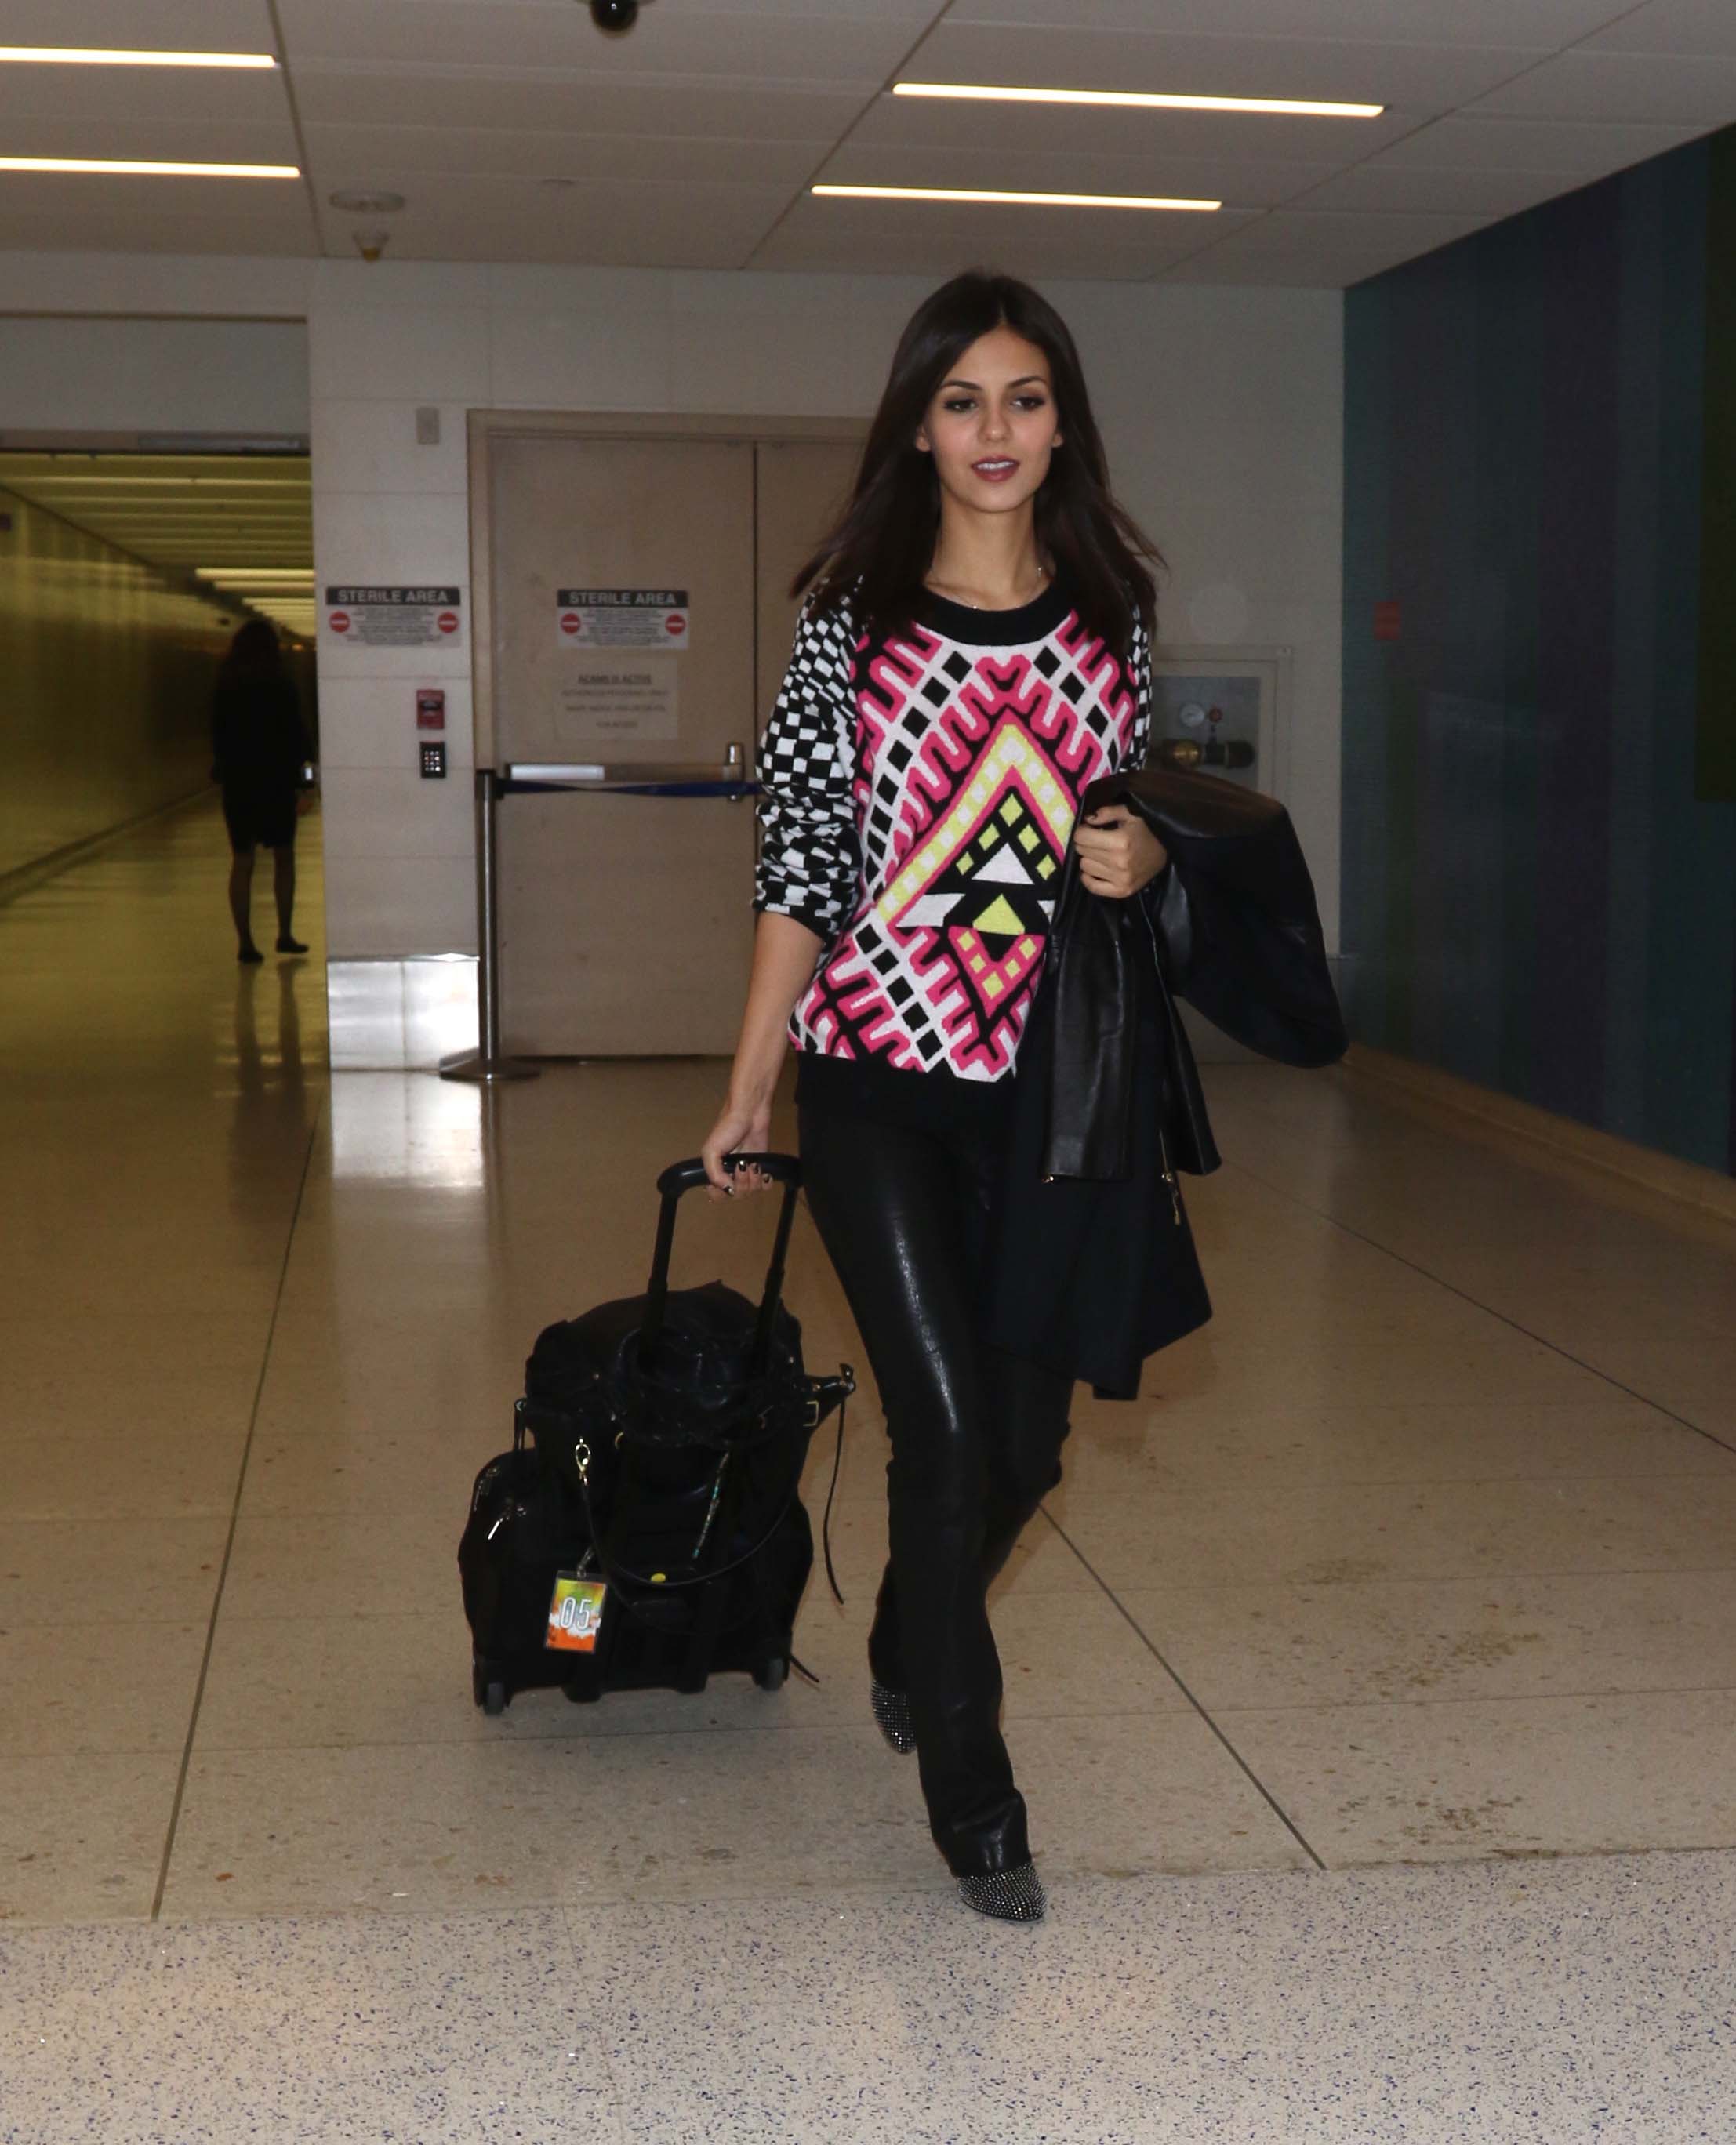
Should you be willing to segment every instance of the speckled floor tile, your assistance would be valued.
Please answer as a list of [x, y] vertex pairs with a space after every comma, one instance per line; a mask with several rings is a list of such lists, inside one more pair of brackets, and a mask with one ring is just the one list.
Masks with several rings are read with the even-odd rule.
[[737, 1899], [765, 1889], [848, 1884], [867, 1889], [919, 1888], [946, 1874], [928, 1835], [914, 1771], [888, 1750], [875, 1728], [847, 1731], [679, 1734], [350, 1749], [267, 1749], [196, 1754], [190, 1770], [164, 1908], [172, 1917], [379, 1908], [411, 1914], [477, 1906], [665, 1896]]
[[[797, 1621], [795, 1654], [821, 1680], [817, 1689], [794, 1674], [779, 1694], [762, 1693], [745, 1673], [719, 1673], [702, 1694], [624, 1690], [594, 1705], [573, 1706], [556, 1690], [520, 1694], [503, 1716], [490, 1720], [471, 1703], [468, 1635], [455, 1596], [442, 1614], [282, 1618], [223, 1616], [219, 1624], [199, 1719], [200, 1751], [305, 1744], [355, 1745], [594, 1737], [686, 1732], [860, 1727], [868, 1719], [866, 1637], [873, 1608], [870, 1589], [857, 1587], [841, 1609], [816, 1575]], [[1036, 1587], [997, 1595], [992, 1617], [1002, 1662], [1007, 1719], [1186, 1709], [1188, 1701], [1117, 1608], [1097, 1591], [1067, 1593], [1064, 1612]]]
[[230, 2145], [249, 2138], [339, 2145], [399, 2139], [418, 2145], [562, 2145], [574, 2136], [619, 2140], [612, 2081], [584, 2027], [570, 1936], [558, 1912], [443, 1919], [261, 1920], [222, 1925], [32, 1933], [0, 1939], [0, 2014], [10, 2051], [3, 2134], [10, 2145], [62, 2145], [100, 2136], [132, 2145]]
[[1045, 1874], [1130, 1874], [1255, 1868], [1282, 1869], [1306, 1866], [1306, 1852], [1207, 1722], [1194, 1712], [1168, 1711], [1147, 1717], [1131, 1715], [1009, 1719], [1005, 1735], [1029, 1813], [1032, 1848]]
[[0, 1757], [0, 1925], [10, 1921], [75, 1922], [147, 1914], [162, 1858], [180, 1763], [179, 1751], [171, 1753], [68, 1754]]
[[24, 1625], [0, 1630], [0, 1756], [17, 1757], [133, 1752], [172, 1752], [178, 1756], [186, 1743], [207, 1630], [203, 1624], [138, 1624], [90, 1621], [67, 1626]]
[[1405, 1402], [1346, 1404], [1311, 1408], [1251, 1407], [1207, 1394], [1181, 1401], [1086, 1404], [1066, 1451], [1067, 1478], [1072, 1490], [1090, 1496], [1145, 1496], [1175, 1486], [1220, 1481], [1297, 1484], [1504, 1480], [1515, 1478], [1736, 1474], [1736, 1451], [1677, 1423], [1647, 1403], [1618, 1399], [1599, 1405]]
[[1544, 1481], [1298, 1485], [1184, 1484], [1140, 1501], [1077, 1491], [1064, 1483], [1046, 1506], [1075, 1550], [1112, 1589], [1280, 1580], [1293, 1585], [1365, 1580], [1736, 1567], [1736, 1476]]
[[[1173, 1358], [1157, 1378], [1161, 1391], [1177, 1394], [1209, 1391], [1246, 1406], [1358, 1404], [1409, 1396], [1460, 1402], [1602, 1402], [1610, 1396], [1605, 1381], [1561, 1353], [1496, 1320], [1475, 1347], [1399, 1341], [1344, 1341], [1336, 1337], [1335, 1319], [1324, 1316], [1315, 1346], [1255, 1343], [1243, 1336], [1217, 1333], [1215, 1321], [1166, 1353]], [[1208, 1273], [1214, 1296], [1222, 1282]], [[1263, 1285], [1271, 1287], [1271, 1260]]]
[[411, 1502], [393, 1517], [365, 1508], [322, 1513], [242, 1513], [237, 1522], [221, 1610], [225, 1617], [325, 1615], [337, 1611], [365, 1615], [411, 1612], [428, 1615], [437, 1632], [445, 1633], [460, 1597], [455, 1555], [470, 1496], [468, 1479], [446, 1508]]
[[1736, 1690], [1400, 1705], [1216, 1710], [1216, 1724], [1326, 1862], [1331, 1865], [1534, 1854], [1573, 1854], [1736, 1845]]
[[228, 1525], [226, 1516], [213, 1515], [186, 1520], [57, 1520], [0, 1523], [0, 1629], [69, 1625], [87, 1616], [123, 1582], [125, 1613], [137, 1623], [179, 1623], [209, 1615]]
[[304, 1431], [261, 1430], [254, 1438], [240, 1506], [244, 1518], [293, 1514], [399, 1514], [414, 1508], [441, 1515], [453, 1533], [463, 1525], [473, 1478], [485, 1462], [511, 1443], [511, 1396], [496, 1412], [492, 1438], [487, 1424], [395, 1421]]
[[769, 2137], [866, 2145], [892, 2137], [923, 2145], [1268, 2145], [1277, 2138], [1341, 2145], [1454, 2145], [1470, 2138], [1538, 2145], [1602, 2134], [1640, 2145], [1722, 2140], [1736, 2079], [1736, 2043], [1701, 1999], [1709, 1963], [1729, 1942], [1714, 1916], [1674, 1914], [1698, 1891], [1699, 1866], [1648, 1886], [1654, 1864], [1618, 1859], [1510, 1869], [1055, 1881], [1047, 1920], [1031, 1929], [984, 1924], [952, 1899], [762, 1901], [719, 1918], [673, 1902], [571, 1916], [586, 1972], [603, 1981], [638, 1969], [631, 1998], [607, 2021], [607, 2043], [633, 2145], [739, 2145]]
[[202, 1427], [179, 1434], [159, 1431], [144, 1439], [129, 1426], [126, 1435], [7, 1437], [0, 1446], [0, 1466], [6, 1481], [6, 1510], [8, 1520], [122, 1519], [129, 1520], [221, 1515], [226, 1521], [233, 1505], [246, 1427], [245, 1414], [239, 1410], [225, 1430]]
[[1486, 1699], [1714, 1687], [1736, 1690], [1736, 1570], [1346, 1583], [1317, 1587], [1240, 1585], [1183, 1589], [1122, 1590], [1121, 1605], [1202, 1706], [1253, 1708]]

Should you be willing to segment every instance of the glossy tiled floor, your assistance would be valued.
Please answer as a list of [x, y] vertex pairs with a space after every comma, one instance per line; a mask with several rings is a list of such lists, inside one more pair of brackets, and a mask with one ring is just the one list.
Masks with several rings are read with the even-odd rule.
[[[0, 2139], [228, 2139], [1170, 2141], [1727, 2140], [1736, 2098], [1736, 1231], [1639, 1196], [1520, 1167], [1371, 1102], [1344, 1073], [1208, 1068], [1225, 1169], [1187, 1187], [1217, 1316], [1152, 1363], [1137, 1405], [1078, 1403], [1067, 1478], [996, 1593], [1012, 1744], [1053, 1906], [1037, 1930], [997, 1929], [958, 1908], [924, 1832], [915, 1780], [868, 1723], [861, 1645], [883, 1538], [876, 1399], [839, 1296], [803, 1216], [789, 1287], [813, 1364], [859, 1367], [833, 1536], [846, 1606], [812, 1586], [798, 1644], [821, 1685], [621, 1698], [590, 1710], [532, 1694], [495, 1722], [472, 1708], [452, 1554], [472, 1471], [503, 1441], [526, 1346], [543, 1321], [640, 1285], [658, 1166], [698, 1146], [722, 1077], [714, 1063], [568, 1066], [493, 1098], [421, 1076], [325, 1073], [320, 958], [236, 970], [222, 908], [221, 829], [204, 811], [167, 820], [0, 910], [4, 1463], [0, 1595]], [[770, 1201], [693, 1203], [676, 1280], [748, 1275], [769, 1239]]]

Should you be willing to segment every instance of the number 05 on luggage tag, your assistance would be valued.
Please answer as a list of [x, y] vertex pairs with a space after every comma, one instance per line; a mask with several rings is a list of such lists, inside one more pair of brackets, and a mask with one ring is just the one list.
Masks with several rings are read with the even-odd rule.
[[594, 1652], [601, 1623], [607, 1583], [579, 1576], [575, 1573], [558, 1573], [549, 1610], [546, 1647], [557, 1650]]

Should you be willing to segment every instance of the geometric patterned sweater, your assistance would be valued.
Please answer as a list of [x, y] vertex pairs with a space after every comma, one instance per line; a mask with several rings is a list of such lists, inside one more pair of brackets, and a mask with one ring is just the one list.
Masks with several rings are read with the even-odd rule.
[[1127, 666], [1079, 621], [1063, 589], [1053, 586], [1016, 610], [981, 611], [930, 594], [909, 625], [871, 639], [853, 626], [847, 608], [818, 619], [804, 602], [787, 673], [759, 743], [757, 816], [763, 833], [752, 906], [797, 918], [827, 942], [813, 978], [793, 1008], [787, 1033], [800, 1053], [987, 1084], [1009, 1076], [1041, 973], [1057, 885], [1086, 785], [1102, 774], [1143, 764], [1151, 721], [1150, 648], [1137, 621]]

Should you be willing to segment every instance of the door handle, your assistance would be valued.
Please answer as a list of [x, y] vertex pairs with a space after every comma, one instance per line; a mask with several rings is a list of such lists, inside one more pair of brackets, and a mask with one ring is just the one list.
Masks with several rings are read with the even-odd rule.
[[520, 762], [508, 764], [501, 772], [507, 781], [541, 783], [579, 788], [614, 783], [730, 781], [744, 779], [743, 747], [733, 741], [727, 745], [723, 763], [584, 763]]

